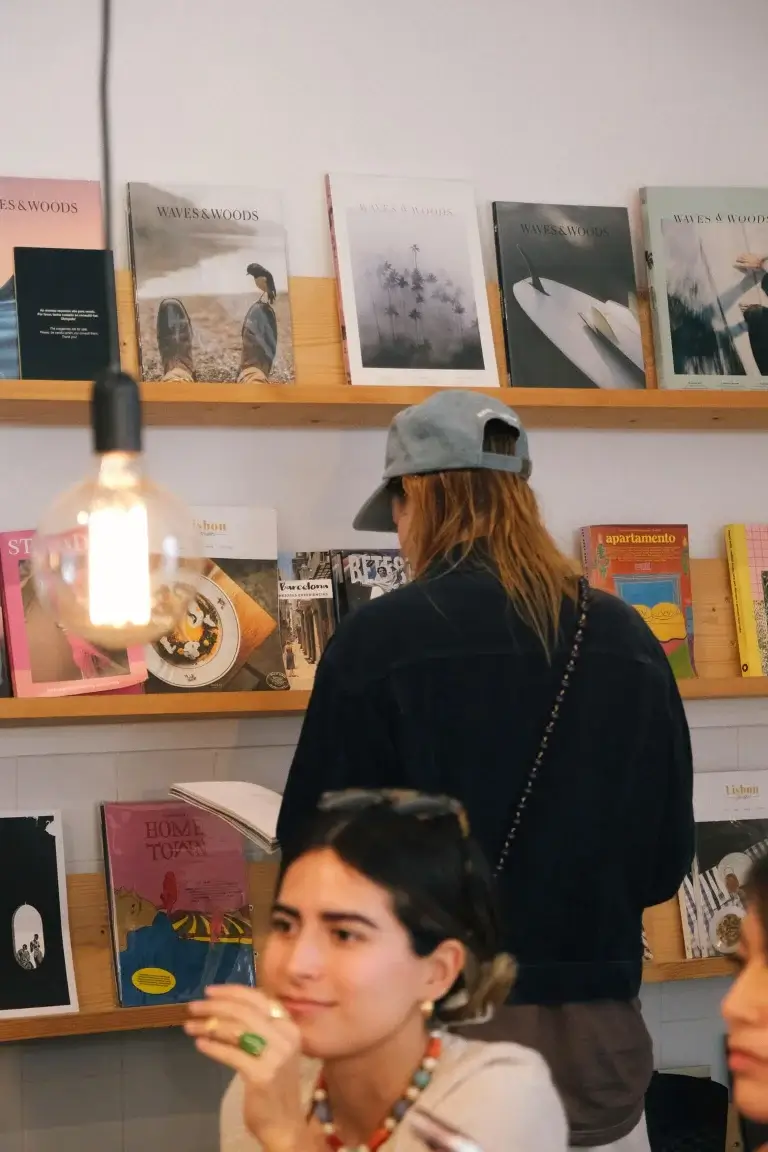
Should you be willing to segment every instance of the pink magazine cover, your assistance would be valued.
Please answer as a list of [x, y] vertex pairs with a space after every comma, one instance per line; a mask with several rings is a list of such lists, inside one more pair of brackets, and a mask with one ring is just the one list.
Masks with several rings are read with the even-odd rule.
[[121, 1006], [182, 1002], [200, 996], [209, 983], [239, 983], [251, 985], [254, 981], [254, 956], [246, 861], [242, 836], [216, 815], [203, 812], [182, 801], [108, 802], [102, 805], [102, 825], [113, 940]]
[[143, 648], [139, 646], [123, 651], [109, 652], [62, 629], [44, 609], [37, 597], [32, 578], [30, 552], [34, 531], [0, 533], [0, 568], [3, 590], [3, 607], [9, 662], [14, 695], [18, 697], [45, 697], [112, 692], [128, 693], [140, 692], [146, 673]]

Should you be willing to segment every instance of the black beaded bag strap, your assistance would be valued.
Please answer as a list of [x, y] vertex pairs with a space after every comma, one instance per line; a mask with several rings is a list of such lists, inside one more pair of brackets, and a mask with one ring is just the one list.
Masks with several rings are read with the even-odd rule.
[[579, 581], [577, 603], [577, 625], [570, 654], [534, 760], [530, 768], [521, 794], [512, 818], [511, 824], [494, 871], [495, 876], [499, 876], [504, 869], [509, 853], [517, 835], [525, 809], [542, 765], [578, 660], [586, 623], [589, 594], [589, 583], [583, 576]]

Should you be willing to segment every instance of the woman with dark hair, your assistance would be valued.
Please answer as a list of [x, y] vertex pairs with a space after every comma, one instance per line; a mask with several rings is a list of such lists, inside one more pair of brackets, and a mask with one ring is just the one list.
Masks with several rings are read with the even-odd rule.
[[186, 1029], [204, 1054], [238, 1073], [222, 1103], [221, 1152], [342, 1152], [374, 1152], [387, 1141], [388, 1152], [415, 1152], [420, 1146], [409, 1108], [423, 1106], [436, 1120], [460, 1130], [487, 1152], [564, 1152], [568, 1141], [565, 1117], [545, 1063], [537, 1054], [512, 1044], [485, 1044], [447, 1035], [446, 1025], [488, 1018], [507, 993], [513, 978], [513, 962], [499, 951], [498, 926], [487, 865], [467, 833], [463, 809], [448, 798], [404, 793], [331, 793], [320, 802], [323, 811], [301, 844], [286, 858], [272, 912], [271, 927], [259, 966], [259, 989], [227, 986], [209, 989], [205, 1002], [192, 1004]]
[[675, 896], [693, 856], [692, 766], [688, 727], [679, 693], [664, 651], [636, 610], [617, 598], [588, 587], [548, 533], [529, 481], [532, 466], [527, 437], [519, 418], [497, 397], [447, 388], [395, 417], [389, 431], [383, 482], [353, 522], [361, 531], [397, 532], [414, 580], [345, 617], [323, 655], [285, 791], [277, 835], [288, 846], [327, 789], [404, 787], [454, 796], [465, 806], [477, 841], [498, 874], [504, 950], [514, 955], [520, 971], [508, 1005], [499, 1012], [483, 1038], [516, 1041], [544, 1054], [566, 1106], [573, 1145], [650, 1152], [642, 1109], [653, 1066], [652, 1045], [637, 1001], [642, 976], [642, 910]]
[[723, 1013], [728, 1032], [729, 1067], [732, 1075], [735, 1104], [741, 1114], [749, 1120], [768, 1125], [768, 856], [764, 856], [754, 865], [746, 886], [748, 903], [748, 912], [742, 923], [740, 952], [741, 971], [723, 1002]]

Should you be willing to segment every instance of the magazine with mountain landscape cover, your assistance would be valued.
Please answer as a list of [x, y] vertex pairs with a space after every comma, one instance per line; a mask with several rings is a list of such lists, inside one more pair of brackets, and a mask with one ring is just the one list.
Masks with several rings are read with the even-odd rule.
[[326, 178], [328, 208], [336, 272], [347, 372], [351, 384], [499, 387], [474, 193], [471, 185], [459, 181], [402, 179], [387, 177], [330, 174]]
[[119, 999], [122, 1007], [185, 1002], [200, 997], [209, 984], [233, 983], [254, 984], [253, 942], [244, 847], [241, 835], [220, 818], [178, 800], [135, 802], [109, 802], [102, 805], [104, 854]]
[[646, 385], [628, 210], [622, 207], [493, 202], [493, 216], [510, 385], [520, 387], [547, 387], [639, 389]]
[[14, 247], [85, 249], [101, 249], [104, 244], [101, 191], [98, 181], [68, 180], [16, 177], [0, 177], [0, 379], [18, 379], [20, 375], [14, 268]]
[[676, 679], [695, 678], [693, 615], [688, 538], [689, 534], [687, 525], [630, 525], [589, 526], [581, 530], [583, 569], [592, 586], [615, 594], [638, 611], [663, 647]]
[[768, 389], [768, 188], [723, 188], [649, 187], [640, 189], [659, 387], [670, 389]]
[[261, 383], [288, 383], [295, 379], [285, 229], [279, 192], [237, 187], [177, 186], [133, 183], [128, 185], [129, 241], [135, 293], [141, 369], [143, 380]]

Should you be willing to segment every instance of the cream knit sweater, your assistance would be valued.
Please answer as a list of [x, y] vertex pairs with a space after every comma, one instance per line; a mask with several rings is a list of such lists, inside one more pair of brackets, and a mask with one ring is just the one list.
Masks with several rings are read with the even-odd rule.
[[[472, 1042], [444, 1033], [442, 1055], [430, 1083], [419, 1100], [426, 1108], [475, 1139], [484, 1152], [565, 1152], [568, 1142], [566, 1119], [546, 1064], [538, 1054], [515, 1044]], [[221, 1112], [221, 1152], [259, 1152], [260, 1146], [246, 1129], [243, 1120], [243, 1083], [237, 1076], [225, 1094]], [[411, 1130], [407, 1114], [385, 1146], [385, 1152], [424, 1152], [424, 1147]], [[308, 1109], [318, 1073], [318, 1062], [306, 1060], [303, 1072], [303, 1094]]]

